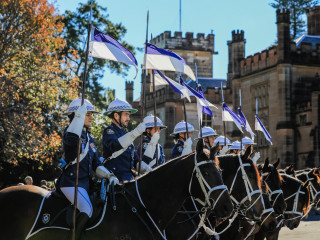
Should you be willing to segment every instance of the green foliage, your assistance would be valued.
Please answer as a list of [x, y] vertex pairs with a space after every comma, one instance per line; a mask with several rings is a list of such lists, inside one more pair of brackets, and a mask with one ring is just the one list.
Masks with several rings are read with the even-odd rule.
[[273, 8], [283, 10], [283, 9], [290, 10], [290, 18], [291, 26], [290, 24], [291, 39], [295, 39], [301, 35], [305, 32], [306, 23], [304, 19], [305, 13], [306, 13], [306, 9], [311, 8], [319, 3], [319, 0], [274, 0], [274, 3], [270, 3], [270, 4]]
[[[63, 38], [68, 42], [62, 54], [63, 57], [71, 60], [75, 66], [74, 72], [76, 76], [79, 76], [83, 73], [86, 50], [86, 42], [88, 25], [90, 10], [90, 4], [84, 4], [80, 3], [79, 6], [75, 12], [67, 11], [65, 12], [63, 21], [65, 25], [63, 33]], [[90, 99], [94, 105], [101, 109], [105, 110], [107, 107], [107, 100], [104, 94], [104, 87], [97, 81], [102, 78], [106, 67], [113, 72], [126, 76], [128, 66], [124, 64], [107, 60], [95, 58], [89, 58], [87, 71], [86, 92], [86, 98]], [[134, 47], [122, 40], [126, 32], [126, 28], [121, 24], [115, 24], [110, 21], [107, 12], [107, 8], [101, 6], [95, 1], [93, 1], [92, 12], [92, 21], [93, 27], [95, 27], [107, 34], [111, 36], [118, 41], [125, 47], [133, 53], [134, 53]], [[79, 55], [75, 57], [70, 51], [70, 49], [76, 50]]]

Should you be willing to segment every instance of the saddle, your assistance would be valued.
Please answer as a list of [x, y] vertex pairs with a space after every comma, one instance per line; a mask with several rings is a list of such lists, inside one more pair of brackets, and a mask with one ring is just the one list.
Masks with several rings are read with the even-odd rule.
[[[40, 206], [36, 220], [26, 239], [30, 238], [32, 236], [38, 232], [44, 229], [49, 228], [56, 228], [68, 230], [72, 229], [73, 225], [72, 223], [72, 219], [74, 208], [73, 206], [60, 191], [55, 190], [51, 192], [46, 196], [43, 199]], [[93, 208], [93, 212], [92, 216], [89, 221], [86, 228], [87, 230], [92, 229], [98, 226], [103, 218], [105, 214], [107, 202], [103, 200], [94, 198], [92, 201]], [[79, 213], [78, 208], [76, 213]]]

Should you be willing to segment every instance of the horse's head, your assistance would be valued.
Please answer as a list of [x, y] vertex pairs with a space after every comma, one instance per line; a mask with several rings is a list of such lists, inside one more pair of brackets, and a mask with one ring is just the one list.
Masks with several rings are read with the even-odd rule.
[[293, 164], [290, 165], [286, 167], [285, 166], [284, 173], [293, 177], [296, 177], [296, 175]]
[[261, 223], [259, 224], [264, 232], [273, 232], [276, 227], [278, 223], [274, 210], [270, 201], [269, 202], [269, 198], [268, 194], [263, 193], [263, 197], [265, 209], [262, 215], [261, 219]]
[[260, 219], [264, 209], [262, 201], [262, 195], [261, 188], [260, 175], [256, 166], [253, 162], [249, 157], [251, 153], [251, 148], [247, 148], [246, 152], [242, 155], [227, 155], [218, 157], [223, 173], [222, 173], [224, 182], [229, 187], [229, 191], [231, 195], [233, 201], [242, 212], [247, 217], [251, 219]]
[[265, 162], [261, 168], [261, 172], [262, 180], [263, 184], [265, 184], [267, 192], [269, 196], [269, 199], [274, 209], [276, 214], [283, 214], [286, 208], [286, 204], [285, 201], [281, 187], [281, 181], [283, 181], [283, 179], [282, 178], [277, 170], [277, 166], [279, 165], [280, 159], [278, 159], [275, 163], [271, 164], [269, 164], [269, 162], [268, 157], [265, 161]]
[[301, 173], [304, 174], [306, 179], [302, 180], [309, 183], [309, 188], [311, 196], [311, 200], [315, 207], [318, 209], [320, 208], [320, 180], [319, 173], [317, 168], [314, 168], [309, 171], [305, 173]]
[[284, 222], [287, 227], [292, 230], [298, 227], [302, 217], [307, 214], [310, 209], [310, 197], [309, 184], [308, 182], [304, 183], [295, 178], [284, 174], [282, 176], [284, 180], [281, 186], [283, 191], [287, 206], [285, 213], [284, 211], [285, 220]]
[[195, 168], [192, 181], [190, 185], [190, 194], [195, 197], [197, 201], [205, 207], [209, 207], [217, 217], [229, 217], [233, 210], [233, 206], [229, 195], [227, 189], [222, 180], [219, 165], [217, 158], [212, 157], [218, 150], [218, 146], [215, 147], [208, 152], [204, 148], [203, 140], [201, 138], [197, 144], [196, 151]]

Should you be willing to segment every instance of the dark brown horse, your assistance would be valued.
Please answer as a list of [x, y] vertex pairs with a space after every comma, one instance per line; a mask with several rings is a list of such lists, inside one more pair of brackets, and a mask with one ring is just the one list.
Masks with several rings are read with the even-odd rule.
[[[85, 231], [83, 236], [85, 240], [114, 239], [161, 239], [164, 230], [180, 208], [183, 202], [189, 195], [189, 185], [193, 175], [196, 163], [203, 160], [203, 142], [199, 141], [197, 147], [197, 154], [193, 153], [187, 156], [175, 159], [163, 165], [151, 172], [137, 179], [122, 186], [117, 186], [116, 191], [115, 200], [117, 208], [113, 210], [108, 197], [107, 211], [101, 223], [95, 228]], [[33, 186], [23, 186], [19, 187], [11, 187], [0, 191], [0, 233], [1, 239], [20, 240], [25, 239], [33, 225], [41, 202], [47, 192], [39, 187]], [[48, 228], [40, 231], [28, 239], [37, 240], [70, 239], [69, 234], [70, 230]], [[212, 187], [216, 182], [215, 174], [211, 169], [213, 163], [199, 166], [199, 170], [203, 175], [208, 184]], [[209, 197], [214, 200], [216, 192], [212, 192]], [[228, 199], [221, 201], [222, 206]]]

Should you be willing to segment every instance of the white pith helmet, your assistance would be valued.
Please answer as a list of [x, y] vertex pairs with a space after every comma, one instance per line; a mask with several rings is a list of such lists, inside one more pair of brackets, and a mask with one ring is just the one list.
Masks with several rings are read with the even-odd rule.
[[244, 137], [243, 139], [242, 137], [242, 143], [243, 147], [245, 145], [256, 145], [256, 143], [254, 143], [252, 139], [248, 137]]
[[[154, 127], [155, 123], [154, 125], [155, 121], [154, 123], [154, 115], [151, 114], [151, 115], [146, 116], [143, 120], [143, 121], [145, 124], [146, 128], [150, 128]], [[167, 126], [165, 126], [161, 120], [157, 117], [156, 120], [157, 118], [157, 127], [161, 127], [159, 128], [162, 129], [167, 128]]]
[[223, 136], [220, 136], [216, 138], [214, 142], [214, 146], [216, 146], [216, 145], [219, 141], [219, 146], [225, 146], [225, 142], [226, 140], [226, 145], [229, 145], [230, 147], [231, 143], [230, 140], [227, 138]]
[[[174, 132], [169, 135], [174, 136], [179, 133], [185, 133], [187, 132], [186, 129], [186, 122], [184, 121], [180, 121], [182, 122], [177, 123], [174, 128]], [[193, 125], [192, 125], [188, 123], [187, 122], [188, 130], [189, 134], [190, 133], [195, 131]]]
[[[68, 114], [68, 115], [78, 110], [78, 109], [82, 104], [81, 105], [82, 101], [82, 99], [80, 96], [79, 98], [74, 100], [69, 104], [66, 114]], [[99, 112], [95, 110], [95, 108], [89, 100], [85, 99], [84, 102], [85, 105], [86, 103], [87, 109], [88, 112], [99, 113]]]
[[[208, 137], [211, 136], [218, 136], [218, 135], [215, 130], [210, 127], [205, 126], [203, 127], [202, 128], [202, 138]], [[201, 134], [199, 130], [198, 134], [198, 138], [194, 139], [197, 140], [201, 138], [200, 134]]]
[[131, 113], [129, 114], [133, 114], [137, 112], [138, 111], [137, 109], [133, 109], [131, 105], [126, 101], [124, 100], [116, 99], [110, 103], [107, 110], [104, 114], [104, 115], [108, 116], [112, 113], [119, 112], [127, 111]]
[[234, 141], [229, 149], [230, 150], [241, 150], [241, 143], [238, 141]]

